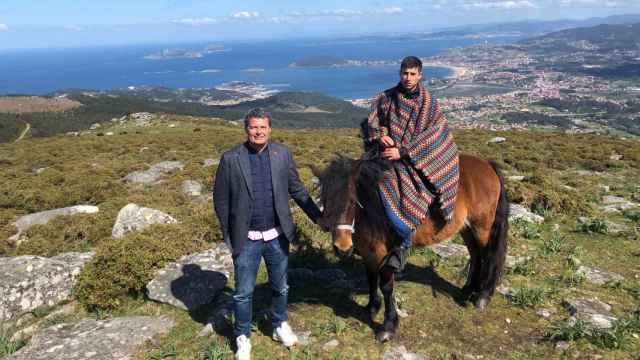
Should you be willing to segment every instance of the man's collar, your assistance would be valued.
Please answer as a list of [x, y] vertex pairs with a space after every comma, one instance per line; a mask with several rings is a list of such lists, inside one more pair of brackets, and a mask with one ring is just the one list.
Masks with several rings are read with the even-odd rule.
[[417, 84], [416, 88], [413, 90], [409, 90], [405, 88], [401, 82], [399, 82], [397, 86], [397, 88], [398, 92], [402, 94], [404, 98], [410, 99], [414, 99], [420, 96], [421, 90], [421, 84]]
[[257, 154], [261, 153], [265, 151], [268, 151], [269, 147], [269, 142], [259, 151], [254, 148], [249, 142], [250, 141], [246, 141], [244, 144], [250, 154]]

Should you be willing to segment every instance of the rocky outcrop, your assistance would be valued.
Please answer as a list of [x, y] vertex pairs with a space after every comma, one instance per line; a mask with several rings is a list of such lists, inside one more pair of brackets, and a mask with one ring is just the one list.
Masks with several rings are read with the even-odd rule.
[[5, 359], [10, 360], [59, 360], [94, 359], [102, 360], [113, 359], [133, 359], [137, 348], [146, 341], [159, 334], [167, 332], [173, 325], [173, 321], [167, 317], [141, 316], [131, 316], [98, 321], [91, 319], [86, 319], [74, 324], [65, 323], [52, 326], [37, 333], [30, 341], [28, 345], [11, 356]]
[[24, 232], [34, 225], [44, 225], [56, 217], [61, 216], [65, 216], [77, 214], [91, 214], [99, 212], [99, 207], [89, 205], [78, 205], [74, 206], [50, 210], [29, 214], [21, 217], [12, 224], [18, 229], [17, 233], [9, 238], [10, 241], [19, 243]]
[[8, 258], [0, 258], [0, 319], [10, 319], [18, 317], [22, 314], [43, 307], [53, 306], [70, 298], [75, 279], [84, 264], [93, 257], [94, 252], [82, 253], [65, 253], [49, 258], [34, 256], [23, 256]]
[[594, 268], [585, 266], [581, 266], [578, 268], [578, 272], [584, 274], [587, 280], [588, 281], [595, 284], [600, 285], [610, 282], [623, 281], [624, 277], [618, 274], [611, 272], [606, 271], [598, 268]]
[[533, 213], [527, 209], [523, 206], [518, 204], [510, 204], [510, 213], [509, 220], [511, 221], [519, 219], [529, 222], [534, 223], [540, 224], [540, 223], [544, 222], [544, 217]]
[[634, 203], [627, 200], [621, 197], [609, 195], [603, 197], [602, 202], [603, 206], [600, 208], [606, 213], [617, 213], [622, 211], [631, 209], [636, 208], [640, 206], [640, 204]]
[[210, 167], [219, 165], [220, 161], [219, 159], [208, 158], [208, 159], [203, 160], [203, 167]]
[[127, 233], [132, 232], [139, 231], [153, 224], [166, 224], [179, 223], [176, 219], [165, 213], [151, 208], [141, 207], [136, 204], [130, 203], [121, 209], [118, 214], [117, 218], [112, 230], [112, 235], [115, 239], [123, 236]]
[[507, 139], [503, 137], [495, 137], [487, 141], [487, 144], [501, 143], [506, 141]]
[[129, 116], [130, 120], [132, 121], [133, 125], [141, 127], [147, 127], [152, 125], [152, 122], [154, 118], [154, 115], [150, 113], [146, 112], [137, 112], [139, 113], [134, 113]]
[[159, 163], [152, 166], [147, 170], [143, 171], [135, 171], [130, 173], [122, 179], [127, 182], [149, 184], [157, 182], [159, 180], [166, 174], [167, 174], [184, 169], [184, 163], [177, 161], [167, 161]]
[[233, 264], [231, 254], [227, 246], [221, 243], [214, 248], [206, 251], [185, 256], [174, 262], [168, 264], [162, 269], [157, 272], [153, 280], [146, 285], [149, 299], [175, 306], [182, 309], [192, 311], [203, 305], [208, 304], [214, 300], [226, 286], [227, 280], [233, 273]]
[[202, 184], [197, 181], [193, 180], [184, 180], [181, 185], [181, 192], [188, 196], [195, 197], [202, 195]]
[[404, 345], [399, 345], [401, 346], [396, 346], [390, 347], [385, 351], [382, 357], [382, 360], [428, 360], [428, 357], [420, 354], [409, 352]]
[[578, 320], [584, 321], [588, 325], [596, 328], [603, 329], [611, 328], [617, 319], [611, 315], [611, 306], [597, 299], [571, 298], [563, 300], [563, 304], [569, 312], [572, 317], [569, 321], [569, 324], [574, 324]]
[[468, 251], [466, 246], [449, 242], [445, 242], [443, 243], [439, 243], [431, 247], [435, 253], [441, 257], [446, 258], [457, 256], [468, 257], [469, 255]]

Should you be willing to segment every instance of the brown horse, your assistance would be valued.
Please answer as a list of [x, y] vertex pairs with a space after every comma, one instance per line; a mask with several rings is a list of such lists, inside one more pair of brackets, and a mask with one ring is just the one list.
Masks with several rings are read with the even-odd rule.
[[[375, 336], [381, 342], [388, 340], [394, 335], [399, 323], [393, 291], [394, 287], [394, 270], [383, 265], [385, 258], [392, 247], [400, 242], [400, 238], [394, 231], [386, 215], [378, 190], [378, 185], [385, 171], [389, 169], [389, 162], [378, 159], [366, 159], [366, 153], [363, 159], [355, 160], [340, 156], [333, 160], [324, 171], [314, 170], [314, 174], [320, 179], [321, 193], [320, 200], [324, 207], [322, 225], [332, 231], [334, 249], [339, 256], [350, 256], [354, 249], [362, 257], [366, 267], [369, 286], [369, 302], [366, 308], [372, 317], [380, 310], [381, 300], [377, 290], [379, 286], [385, 303], [384, 322], [382, 328]], [[445, 222], [437, 209], [430, 211], [430, 216], [422, 220], [412, 239], [414, 246], [432, 245], [448, 239], [460, 231], [470, 254], [469, 274], [462, 291], [466, 299], [471, 299], [478, 309], [484, 309], [489, 303], [503, 270], [507, 245], [509, 207], [502, 176], [494, 162], [463, 154], [460, 158], [460, 180], [453, 218], [449, 223]]]

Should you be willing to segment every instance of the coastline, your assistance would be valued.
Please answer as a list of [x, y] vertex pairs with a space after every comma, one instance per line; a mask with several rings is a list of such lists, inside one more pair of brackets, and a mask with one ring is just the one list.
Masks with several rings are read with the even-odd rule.
[[473, 70], [467, 67], [453, 65], [437, 61], [422, 60], [424, 67], [435, 67], [446, 68], [450, 70], [451, 74], [445, 77], [451, 79], [458, 79], [466, 77], [473, 75]]

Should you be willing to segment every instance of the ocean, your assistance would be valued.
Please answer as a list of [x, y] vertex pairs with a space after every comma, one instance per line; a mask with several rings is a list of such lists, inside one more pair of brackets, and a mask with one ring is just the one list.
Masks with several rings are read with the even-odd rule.
[[[484, 43], [484, 39], [436, 40], [404, 40], [381, 38], [357, 38], [346, 40], [294, 40], [250, 42], [228, 42], [149, 45], [59, 49], [17, 50], [0, 52], [0, 94], [28, 94], [41, 95], [65, 89], [83, 89], [102, 90], [145, 85], [175, 88], [209, 88], [233, 81], [252, 82], [271, 90], [290, 91], [315, 91], [345, 99], [369, 98], [384, 89], [393, 86], [398, 80], [398, 65], [384, 65], [302, 68], [288, 66], [293, 62], [305, 58], [317, 56], [330, 56], [350, 60], [398, 60], [408, 55], [423, 57], [433, 56], [448, 48], [467, 46]], [[191, 53], [192, 58], [178, 58], [150, 59], [149, 55], [161, 53], [164, 49], [180, 49]], [[449, 75], [450, 69], [426, 67], [424, 71], [426, 77], [441, 77]], [[511, 38], [490, 38], [489, 43], [505, 43], [518, 40]]]

